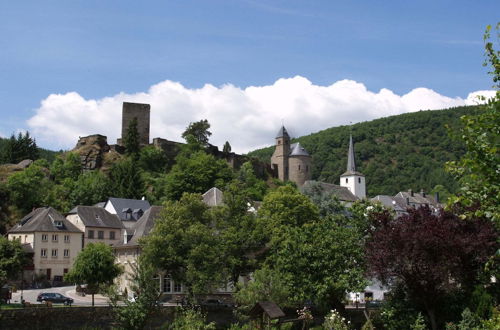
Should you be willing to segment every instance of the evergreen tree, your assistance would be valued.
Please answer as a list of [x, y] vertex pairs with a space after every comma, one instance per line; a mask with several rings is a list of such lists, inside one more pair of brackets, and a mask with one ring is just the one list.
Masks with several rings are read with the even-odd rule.
[[36, 144], [35, 139], [31, 137], [27, 131], [23, 134], [20, 132], [17, 137], [13, 133], [7, 141], [4, 146], [0, 156], [0, 160], [4, 163], [12, 163], [16, 164], [25, 159], [35, 160], [39, 158], [39, 150]]
[[130, 155], [134, 155], [137, 156], [140, 150], [140, 139], [138, 129], [138, 125], [137, 118], [134, 117], [130, 122], [123, 142], [126, 149], [126, 153]]
[[231, 153], [231, 146], [228, 141], [226, 141], [223, 147], [223, 153], [227, 155], [227, 154]]

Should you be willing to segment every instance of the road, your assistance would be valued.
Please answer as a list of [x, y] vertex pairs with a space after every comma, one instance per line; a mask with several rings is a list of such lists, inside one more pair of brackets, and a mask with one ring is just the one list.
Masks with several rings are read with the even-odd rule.
[[[77, 295], [75, 290], [75, 286], [67, 286], [65, 287], [57, 287], [41, 289], [33, 289], [23, 290], [23, 299], [27, 302], [34, 304], [39, 303], [36, 300], [39, 293], [46, 292], [59, 293], [71, 298], [74, 299], [74, 305], [81, 306], [92, 306], [92, 299], [91, 295], [87, 295], [84, 297]], [[108, 306], [108, 299], [96, 293], [95, 298], [95, 306]], [[12, 303], [21, 303], [21, 290], [19, 290], [12, 294]]]

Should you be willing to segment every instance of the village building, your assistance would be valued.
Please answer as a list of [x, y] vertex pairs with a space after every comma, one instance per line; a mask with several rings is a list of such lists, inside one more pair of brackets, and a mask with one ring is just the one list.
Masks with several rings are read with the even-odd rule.
[[112, 246], [121, 242], [123, 236], [124, 226], [116, 214], [112, 214], [102, 207], [92, 206], [81, 206], [81, 205], [74, 208], [66, 215], [66, 219], [69, 221], [84, 233], [83, 240], [83, 248], [90, 243], [103, 243]]
[[104, 204], [103, 208], [110, 213], [118, 216], [122, 223], [124, 228], [128, 229], [132, 228], [143, 215], [151, 206], [147, 200], [141, 200], [120, 198], [110, 197]]
[[32, 264], [33, 271], [24, 273], [24, 278], [29, 284], [41, 278], [54, 282], [62, 282], [64, 274], [67, 273], [72, 266], [77, 255], [81, 250], [83, 246], [83, 232], [68, 220], [61, 214], [51, 207], [42, 207], [34, 210], [20, 220], [8, 233], [8, 240], [19, 240], [23, 245], [24, 249], [31, 252], [33, 257]]

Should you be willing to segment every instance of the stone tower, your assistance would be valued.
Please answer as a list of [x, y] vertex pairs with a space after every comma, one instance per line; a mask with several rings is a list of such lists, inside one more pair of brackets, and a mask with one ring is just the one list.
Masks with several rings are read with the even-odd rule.
[[149, 145], [150, 123], [150, 105], [148, 104], [135, 103], [123, 102], [122, 113], [122, 128], [121, 139], [118, 140], [118, 144], [122, 144], [123, 139], [125, 138], [130, 123], [135, 117], [137, 120], [137, 125], [139, 136], [139, 140], [141, 145]]
[[298, 143], [290, 144], [290, 138], [286, 129], [283, 125], [276, 137], [276, 145], [275, 150], [271, 158], [272, 167], [277, 171], [278, 178], [283, 181], [290, 181], [295, 182], [298, 186], [302, 186], [304, 182], [311, 179], [311, 157], [303, 147]]
[[271, 158], [271, 162], [273, 169], [277, 169], [278, 174], [278, 178], [283, 181], [287, 181], [289, 176], [288, 169], [288, 160], [290, 152], [290, 138], [286, 129], [283, 125], [276, 136], [276, 147], [274, 152]]
[[348, 156], [347, 167], [347, 171], [340, 176], [340, 185], [343, 187], [347, 187], [350, 191], [353, 194], [359, 198], [362, 199], [366, 198], [366, 187], [365, 176], [361, 173], [356, 171], [354, 149], [353, 141], [351, 134], [350, 138]]
[[312, 164], [311, 157], [305, 149], [298, 143], [296, 143], [291, 145], [291, 151], [289, 156], [289, 160], [288, 164], [289, 168], [289, 180], [296, 183], [299, 187], [303, 185], [306, 181], [311, 179], [311, 171], [312, 173], [311, 164]]

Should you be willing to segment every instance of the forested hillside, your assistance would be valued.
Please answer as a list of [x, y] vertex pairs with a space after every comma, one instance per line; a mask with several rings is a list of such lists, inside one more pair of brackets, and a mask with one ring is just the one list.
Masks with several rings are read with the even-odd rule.
[[[46, 149], [40, 148], [38, 148], [38, 154], [39, 158], [49, 160], [47, 161], [52, 162], [58, 154], [62, 153], [62, 151], [54, 151]], [[7, 144], [9, 139], [7, 138], [1, 138], [0, 136], [0, 164], [5, 163], [3, 152], [5, 147]]]
[[[465, 152], [463, 144], [450, 136], [450, 132], [456, 132], [462, 115], [477, 113], [478, 107], [458, 107], [439, 111], [423, 111], [388, 117], [349, 126], [334, 127], [306, 136], [294, 139], [293, 142], [300, 142], [313, 157], [313, 179], [338, 184], [339, 178], [346, 168], [349, 134], [351, 130], [355, 146], [357, 170], [366, 175], [368, 195], [373, 196], [380, 194], [393, 195], [400, 191], [409, 189], [431, 191], [435, 189], [443, 193], [456, 191], [458, 185], [444, 169], [444, 162], [459, 159]], [[248, 154], [266, 161], [270, 160], [274, 147], [252, 151]]]

